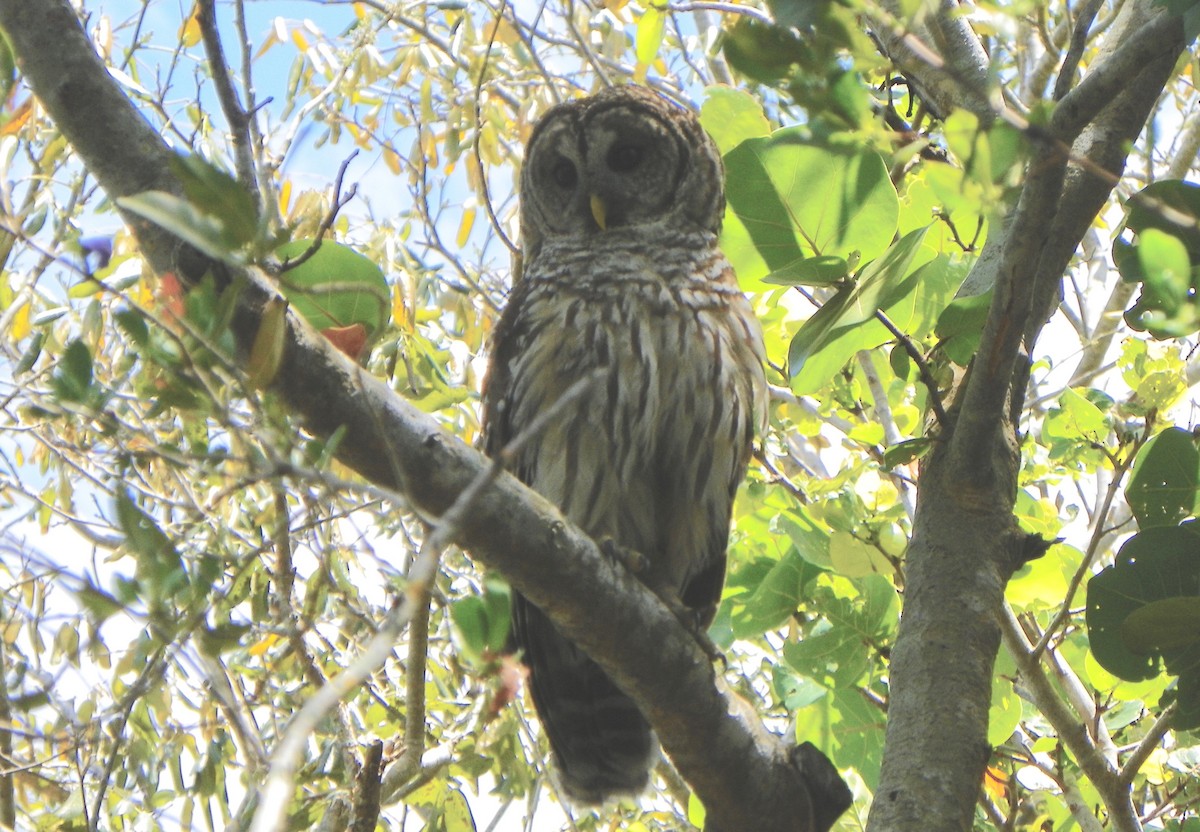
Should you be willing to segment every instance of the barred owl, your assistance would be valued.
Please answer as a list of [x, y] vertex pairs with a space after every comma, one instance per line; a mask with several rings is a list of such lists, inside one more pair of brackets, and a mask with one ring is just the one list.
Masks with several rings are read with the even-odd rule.
[[[732, 501], [747, 466], [753, 437], [765, 416], [766, 396], [761, 329], [716, 241], [724, 209], [723, 168], [719, 152], [693, 115], [642, 87], [626, 86], [553, 107], [535, 127], [527, 145], [520, 187], [524, 268], [496, 328], [484, 396], [485, 448], [493, 456], [555, 403], [574, 382], [593, 373], [598, 380], [571, 399], [514, 457], [514, 473], [592, 537], [638, 553], [646, 564], [639, 577], [657, 591], [680, 602], [697, 625], [708, 628], [723, 588]], [[637, 706], [535, 606], [515, 594], [512, 615], [514, 640], [527, 667], [533, 700], [551, 747], [562, 791], [573, 803], [588, 805], [645, 789], [658, 741]]]

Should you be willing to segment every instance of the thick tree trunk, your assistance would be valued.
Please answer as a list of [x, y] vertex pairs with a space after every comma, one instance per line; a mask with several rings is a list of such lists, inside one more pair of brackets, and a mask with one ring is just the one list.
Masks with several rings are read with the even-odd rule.
[[969, 282], [982, 289], [994, 285], [995, 294], [979, 352], [950, 412], [951, 424], [934, 428], [938, 441], [922, 470], [914, 532], [907, 556], [904, 607], [890, 672], [887, 734], [881, 779], [868, 821], [868, 832], [922, 832], [971, 829], [990, 749], [986, 741], [994, 662], [998, 650], [1004, 588], [1013, 570], [1042, 551], [1043, 542], [1020, 533], [1013, 515], [1020, 459], [1016, 424], [1024, 398], [1029, 350], [1057, 303], [1064, 270], [1123, 171], [1128, 149], [1143, 127], [1185, 44], [1180, 21], [1151, 0], [1128, 0], [1083, 80], [1061, 100], [1046, 127], [1028, 131], [1033, 151], [1020, 199], [1004, 229], [995, 228]]

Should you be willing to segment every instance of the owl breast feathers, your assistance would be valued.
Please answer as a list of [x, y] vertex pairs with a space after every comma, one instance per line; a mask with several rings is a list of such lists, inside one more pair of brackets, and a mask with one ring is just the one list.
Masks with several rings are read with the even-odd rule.
[[[649, 565], [639, 577], [659, 592], [681, 600], [704, 628], [711, 622], [722, 592], [732, 503], [767, 408], [761, 328], [716, 242], [724, 206], [721, 156], [694, 116], [641, 87], [621, 87], [555, 107], [537, 124], [527, 146], [521, 181], [521, 227], [525, 264], [495, 331], [484, 398], [485, 448], [493, 456], [583, 377], [596, 378], [515, 455], [514, 472], [596, 540], [609, 540], [644, 557]], [[513, 637], [529, 670], [532, 697], [551, 747], [563, 793], [575, 803], [592, 804], [645, 789], [658, 744], [637, 706], [535, 607], [514, 592]]]

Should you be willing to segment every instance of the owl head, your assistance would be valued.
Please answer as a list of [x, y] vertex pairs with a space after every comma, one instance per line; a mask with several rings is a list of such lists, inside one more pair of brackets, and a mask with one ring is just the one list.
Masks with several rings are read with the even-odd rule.
[[551, 108], [535, 127], [527, 145], [521, 177], [521, 231], [526, 260], [532, 258], [544, 242], [555, 237], [609, 234], [660, 223], [684, 230], [718, 232], [724, 210], [723, 169], [719, 152], [694, 115], [642, 86], [621, 86]]

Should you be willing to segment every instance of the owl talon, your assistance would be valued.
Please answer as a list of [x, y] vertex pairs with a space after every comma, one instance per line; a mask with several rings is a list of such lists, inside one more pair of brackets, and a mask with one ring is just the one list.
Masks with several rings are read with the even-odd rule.
[[686, 605], [674, 591], [650, 587], [685, 628], [693, 637], [710, 662], [720, 662], [723, 669], [727, 667], [727, 660], [724, 654], [710, 638], [704, 626], [701, 612]]
[[623, 546], [611, 538], [603, 538], [598, 545], [603, 554], [626, 568], [631, 574], [638, 575], [643, 574], [649, 567], [649, 560], [639, 552], [631, 548]]

